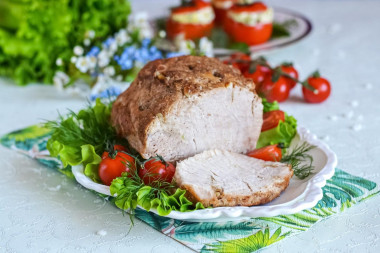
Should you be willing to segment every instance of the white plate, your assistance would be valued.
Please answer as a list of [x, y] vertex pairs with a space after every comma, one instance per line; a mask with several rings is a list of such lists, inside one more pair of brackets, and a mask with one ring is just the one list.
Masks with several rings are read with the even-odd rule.
[[[252, 54], [261, 53], [265, 51], [269, 51], [287, 46], [295, 43], [306, 37], [310, 33], [312, 29], [312, 25], [310, 20], [306, 17], [299, 13], [294, 11], [282, 8], [274, 7], [274, 21], [278, 23], [282, 23], [288, 20], [295, 20], [297, 24], [296, 26], [291, 26], [289, 29], [290, 36], [286, 37], [282, 37], [273, 39], [261, 44], [249, 47]], [[215, 48], [214, 52], [216, 56], [223, 55], [229, 55], [235, 51], [223, 48]]]
[[[308, 178], [301, 180], [294, 176], [290, 181], [288, 188], [276, 199], [264, 205], [248, 207], [237, 206], [235, 207], [224, 207], [212, 208], [187, 212], [172, 211], [167, 217], [188, 221], [213, 222], [231, 220], [242, 220], [257, 217], [270, 217], [280, 215], [293, 214], [305, 209], [314, 207], [323, 196], [322, 187], [326, 184], [326, 180], [333, 176], [337, 165], [337, 158], [335, 154], [326, 144], [319, 140], [305, 128], [299, 127], [297, 135], [293, 140], [290, 148], [305, 142], [317, 146], [308, 153], [313, 157], [314, 172]], [[71, 169], [77, 181], [84, 187], [106, 195], [110, 195], [109, 187], [101, 184], [97, 184], [84, 175], [82, 166], [75, 166]], [[154, 209], [151, 212], [157, 213]]]

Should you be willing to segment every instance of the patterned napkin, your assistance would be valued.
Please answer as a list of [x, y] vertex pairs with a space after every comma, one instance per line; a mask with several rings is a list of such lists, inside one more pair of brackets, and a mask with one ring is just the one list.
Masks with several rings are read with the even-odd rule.
[[[305, 231], [316, 223], [328, 217], [342, 212], [348, 208], [380, 193], [380, 188], [373, 182], [360, 177], [356, 177], [336, 168], [335, 175], [329, 180], [323, 190], [323, 197], [314, 208], [308, 209], [292, 215], [284, 215], [268, 218], [253, 218], [249, 220], [240, 222], [220, 222], [216, 223], [206, 222], [186, 222], [163, 217], [138, 209], [135, 216], [157, 230], [198, 252], [252, 252], [275, 243], [283, 239]], [[7, 134], [0, 139], [1, 144], [35, 159], [49, 167], [60, 171], [71, 177], [70, 170], [63, 168], [59, 160], [51, 157], [46, 149], [46, 142], [50, 135], [49, 130], [36, 125]]]

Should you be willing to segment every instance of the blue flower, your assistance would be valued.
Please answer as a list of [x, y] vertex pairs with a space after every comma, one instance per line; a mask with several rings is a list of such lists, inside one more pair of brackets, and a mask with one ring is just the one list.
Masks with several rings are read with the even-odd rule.
[[109, 37], [103, 42], [103, 46], [107, 48], [109, 48], [111, 44], [115, 41], [115, 38], [111, 37]]
[[145, 47], [146, 48], [150, 45], [151, 41], [151, 40], [146, 38], [144, 39], [143, 39], [141, 43], [142, 43], [142, 47]]
[[114, 86], [112, 86], [97, 94], [93, 94], [90, 96], [90, 100], [93, 101], [97, 99], [98, 98], [106, 98], [115, 97], [119, 95], [122, 91], [120, 88], [121, 87]]
[[93, 56], [96, 57], [99, 53], [100, 52], [100, 48], [96, 46], [92, 47], [88, 53], [85, 55], [91, 57]]
[[180, 52], [170, 52], [166, 54], [166, 58], [178, 57], [181, 56], [186, 55], [186, 53]]

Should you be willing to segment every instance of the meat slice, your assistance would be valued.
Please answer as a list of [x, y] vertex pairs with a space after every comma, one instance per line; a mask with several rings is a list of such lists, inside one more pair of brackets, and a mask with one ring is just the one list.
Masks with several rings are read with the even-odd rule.
[[177, 164], [174, 180], [179, 187], [186, 190], [189, 198], [195, 202], [201, 202], [205, 207], [236, 206], [250, 206], [264, 204], [269, 202], [279, 196], [282, 191], [286, 189], [293, 174], [292, 166], [277, 162], [270, 162], [261, 160], [244, 155], [215, 149], [216, 150], [209, 150], [182, 161]]
[[112, 113], [112, 121], [119, 134], [127, 139], [131, 145], [146, 159], [158, 154], [168, 161], [176, 161], [192, 156], [205, 150], [217, 148], [239, 153], [244, 153], [255, 148], [261, 130], [262, 120], [262, 107], [261, 100], [255, 92], [252, 80], [244, 78], [238, 70], [213, 58], [192, 56], [183, 56], [175, 58], [154, 61], [147, 64], [140, 72], [137, 78], [125, 92], [118, 97], [113, 106]]

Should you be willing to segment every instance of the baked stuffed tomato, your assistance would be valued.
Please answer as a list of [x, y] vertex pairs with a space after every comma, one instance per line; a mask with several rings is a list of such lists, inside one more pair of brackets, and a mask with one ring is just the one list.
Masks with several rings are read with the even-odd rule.
[[167, 34], [170, 39], [174, 39], [177, 35], [184, 35], [184, 39], [188, 39], [193, 40], [198, 39], [202, 37], [210, 35], [212, 29], [214, 25], [214, 20], [215, 16], [214, 12], [210, 3], [199, 0], [194, 0], [190, 2], [178, 7], [172, 9], [170, 17], [167, 22]]
[[263, 43], [269, 40], [272, 34], [273, 10], [261, 2], [255, 2], [251, 4], [239, 4], [235, 5], [227, 12], [227, 16], [225, 21], [224, 26], [225, 31], [229, 34], [232, 39], [237, 42], [243, 42], [249, 45], [255, 45]]
[[227, 15], [227, 11], [238, 1], [236, 0], [212, 0], [212, 3], [215, 14], [215, 23], [219, 25], [223, 25], [226, 17]]

